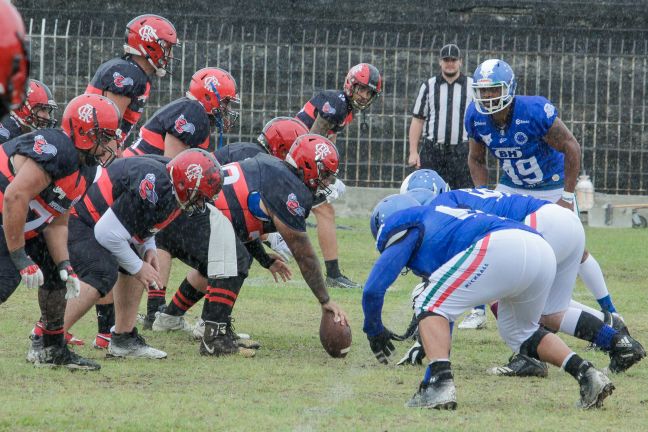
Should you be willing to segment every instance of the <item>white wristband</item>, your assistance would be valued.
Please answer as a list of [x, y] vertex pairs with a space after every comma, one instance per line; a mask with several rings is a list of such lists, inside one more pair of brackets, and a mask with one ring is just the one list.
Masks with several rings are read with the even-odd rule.
[[569, 203], [573, 203], [575, 199], [575, 194], [572, 192], [563, 191], [561, 198], [564, 201]]

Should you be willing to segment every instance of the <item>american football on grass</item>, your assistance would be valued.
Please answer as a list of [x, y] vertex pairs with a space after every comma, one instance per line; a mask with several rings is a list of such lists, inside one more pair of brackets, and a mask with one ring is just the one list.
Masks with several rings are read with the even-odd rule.
[[332, 312], [325, 310], [324, 309], [320, 325], [320, 340], [323, 347], [330, 356], [336, 358], [344, 358], [350, 350], [352, 340], [351, 329], [348, 324], [342, 325], [338, 322], [334, 322], [334, 316]]

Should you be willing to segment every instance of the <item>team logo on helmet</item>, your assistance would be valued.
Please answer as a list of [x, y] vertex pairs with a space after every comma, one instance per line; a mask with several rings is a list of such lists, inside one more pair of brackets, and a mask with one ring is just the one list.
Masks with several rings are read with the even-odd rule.
[[203, 175], [203, 170], [201, 165], [196, 163], [192, 164], [190, 164], [187, 168], [185, 172], [185, 175], [189, 181], [197, 181], [201, 179]]
[[36, 135], [34, 139], [33, 151], [39, 155], [46, 154], [50, 154], [54, 156], [57, 154], [57, 148], [53, 145], [47, 142], [45, 138], [41, 135]]
[[363, 64], [357, 64], [359, 65], [355, 65], [349, 72], [350, 75], [355, 75], [363, 71]]
[[185, 118], [183, 114], [182, 114], [176, 119], [174, 129], [175, 127], [176, 132], [181, 133], [185, 132], [189, 133], [193, 135], [195, 131], [195, 125], [192, 123], [188, 122]]
[[494, 69], [498, 62], [499, 61], [495, 59], [491, 59], [486, 61], [482, 64], [480, 73], [482, 78], [478, 80], [479, 83], [486, 82], [484, 83], [492, 82], [492, 79], [488, 78], [489, 76], [494, 74]]
[[548, 103], [547, 102], [544, 106], [544, 111], [547, 117], [547, 118], [551, 118], [555, 113], [555, 108], [552, 104]]
[[331, 106], [329, 102], [326, 102], [323, 107], [322, 110], [324, 113], [328, 113], [333, 115], [336, 113], [336, 109], [335, 108]]
[[85, 104], [78, 108], [79, 119], [84, 122], [89, 123], [92, 121], [94, 114], [94, 108], [93, 106], [89, 104]]
[[158, 40], [158, 37], [154, 28], [148, 25], [145, 25], [140, 28], [138, 32], [143, 41], [149, 42]]
[[305, 210], [300, 204], [297, 199], [296, 195], [294, 193], [290, 193], [286, 202], [287, 208], [289, 212], [293, 215], [303, 217], [305, 216]]
[[331, 154], [331, 150], [329, 146], [325, 143], [317, 143], [315, 149], [315, 154], [316, 160], [321, 160], [330, 154]]
[[5, 137], [3, 138], [8, 139], [10, 135], [10, 134], [9, 130], [2, 124], [0, 122], [0, 136]]
[[155, 186], [156, 178], [153, 173], [148, 173], [141, 181], [139, 185], [139, 193], [141, 198], [147, 200], [153, 204], [156, 204], [158, 201], [158, 196], [155, 190]]
[[210, 75], [211, 76], [207, 76], [204, 80], [204, 85], [207, 90], [212, 91], [220, 86], [220, 82], [218, 80], [216, 76]]
[[113, 75], [114, 84], [119, 88], [123, 88], [126, 85], [134, 85], [134, 83], [133, 79], [129, 77], [125, 77], [118, 72], [114, 72]]

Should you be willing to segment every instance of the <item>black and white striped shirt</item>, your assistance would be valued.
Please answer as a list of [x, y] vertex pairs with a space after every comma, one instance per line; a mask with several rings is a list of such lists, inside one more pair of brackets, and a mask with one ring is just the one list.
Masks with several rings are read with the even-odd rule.
[[453, 145], [468, 141], [467, 133], [464, 127], [464, 115], [467, 107], [472, 100], [473, 93], [471, 87], [473, 79], [462, 74], [450, 86], [441, 73], [424, 82], [421, 86], [413, 108], [413, 117], [426, 120], [423, 133], [424, 137], [432, 142], [449, 144]]

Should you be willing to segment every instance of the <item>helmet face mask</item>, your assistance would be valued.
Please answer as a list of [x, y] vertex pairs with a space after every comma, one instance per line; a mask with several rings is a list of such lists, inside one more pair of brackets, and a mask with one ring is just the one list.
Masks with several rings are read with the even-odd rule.
[[366, 110], [382, 92], [382, 78], [377, 68], [371, 64], [365, 63], [360, 63], [350, 69], [346, 77], [344, 85], [344, 92], [355, 110]]
[[489, 115], [494, 114], [507, 108], [512, 102], [515, 95], [516, 87], [517, 83], [513, 71], [507, 63], [498, 59], [489, 59], [478, 66], [473, 76], [473, 82], [472, 86], [474, 95], [475, 108], [479, 113]]

